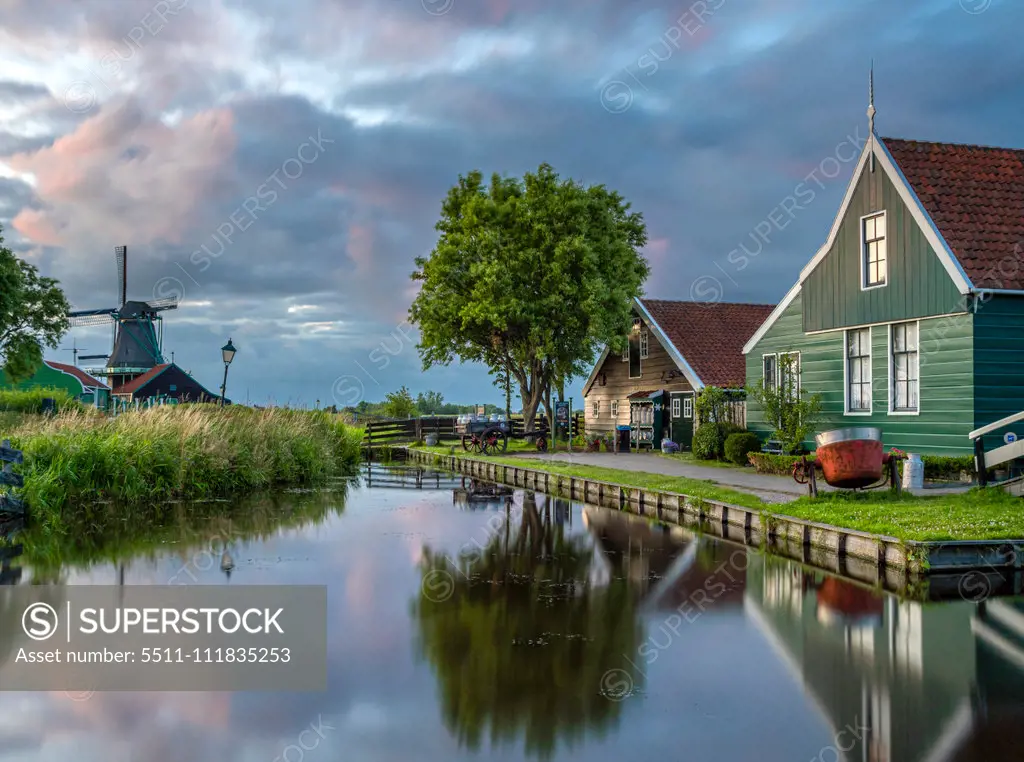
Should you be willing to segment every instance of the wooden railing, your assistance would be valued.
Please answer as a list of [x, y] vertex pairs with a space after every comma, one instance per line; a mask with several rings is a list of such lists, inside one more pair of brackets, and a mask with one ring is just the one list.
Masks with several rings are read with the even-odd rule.
[[1024, 411], [1006, 417], [987, 425], [971, 431], [967, 436], [974, 442], [974, 450], [975, 468], [979, 486], [983, 487], [987, 485], [987, 470], [996, 466], [1024, 456], [1024, 439], [1015, 439], [1002, 446], [986, 452], [984, 444], [984, 436], [1014, 423], [1024, 420]]

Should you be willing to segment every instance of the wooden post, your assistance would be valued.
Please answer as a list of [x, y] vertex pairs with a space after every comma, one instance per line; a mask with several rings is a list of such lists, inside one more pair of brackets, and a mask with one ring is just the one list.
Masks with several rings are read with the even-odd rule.
[[979, 487], [987, 487], [987, 471], [985, 461], [985, 453], [984, 449], [983, 436], [978, 436], [974, 441], [975, 466]]
[[373, 431], [372, 433], [373, 425], [371, 421], [367, 421], [366, 425], [367, 445], [367, 460], [370, 460], [372, 457], [372, 447]]
[[422, 418], [416, 418], [414, 426], [414, 441], [421, 442], [423, 438], [422, 429]]

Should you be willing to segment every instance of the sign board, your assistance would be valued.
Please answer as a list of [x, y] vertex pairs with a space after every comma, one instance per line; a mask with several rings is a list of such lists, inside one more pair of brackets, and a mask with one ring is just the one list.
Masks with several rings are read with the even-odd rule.
[[556, 401], [555, 406], [555, 419], [558, 424], [568, 425], [569, 419], [569, 401]]
[[481, 405], [477, 406], [477, 415], [485, 415], [485, 406]]
[[1004, 434], [1003, 440], [1006, 444], [1010, 444], [1017, 441], [1017, 435], [1013, 432], [1008, 432]]

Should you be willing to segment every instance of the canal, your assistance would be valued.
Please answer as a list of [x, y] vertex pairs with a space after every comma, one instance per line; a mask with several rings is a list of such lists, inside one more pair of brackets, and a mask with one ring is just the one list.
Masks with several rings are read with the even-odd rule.
[[374, 467], [370, 475], [327, 492], [285, 492], [239, 504], [173, 509], [149, 527], [128, 521], [85, 527], [61, 542], [27, 530], [16, 537], [23, 547], [2, 562], [5, 584], [107, 585], [324, 584], [328, 585], [328, 690], [323, 693], [0, 693], [0, 761], [198, 762], [524, 760], [713, 760], [926, 762], [1024, 759], [1024, 600], [1011, 598], [923, 603], [899, 599], [778, 558], [617, 511], [400, 468]]

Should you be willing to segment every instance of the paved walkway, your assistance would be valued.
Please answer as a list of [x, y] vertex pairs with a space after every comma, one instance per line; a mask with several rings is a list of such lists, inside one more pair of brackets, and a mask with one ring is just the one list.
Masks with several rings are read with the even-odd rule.
[[[612, 453], [535, 453], [523, 453], [528, 457], [540, 460], [560, 461], [621, 470], [651, 473], [711, 481], [724, 486], [759, 496], [767, 502], [780, 503], [789, 502], [808, 494], [806, 486], [798, 484], [789, 476], [781, 476], [757, 473], [751, 468], [745, 469], [697, 465], [673, 458], [649, 453], [616, 454]], [[928, 487], [922, 490], [913, 490], [915, 494], [940, 494], [966, 491], [970, 485]], [[820, 477], [818, 481], [819, 492], [833, 491]]]

